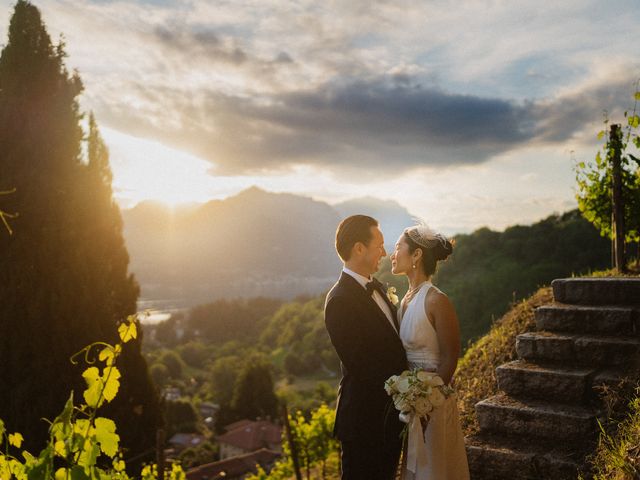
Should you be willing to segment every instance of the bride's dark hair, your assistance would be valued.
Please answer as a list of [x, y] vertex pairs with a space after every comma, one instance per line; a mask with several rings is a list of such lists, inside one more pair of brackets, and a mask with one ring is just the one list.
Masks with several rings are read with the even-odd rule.
[[451, 254], [453, 250], [453, 243], [447, 239], [443, 242], [438, 242], [434, 247], [428, 248], [418, 244], [404, 231], [403, 237], [409, 248], [409, 252], [412, 254], [416, 249], [420, 249], [422, 252], [421, 262], [426, 276], [429, 277], [435, 273], [438, 261], [446, 260]]

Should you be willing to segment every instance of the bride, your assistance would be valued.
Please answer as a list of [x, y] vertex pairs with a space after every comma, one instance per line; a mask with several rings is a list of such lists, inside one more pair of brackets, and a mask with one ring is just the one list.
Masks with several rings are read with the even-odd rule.
[[[432, 284], [430, 280], [436, 269], [437, 262], [446, 259], [452, 252], [452, 243], [441, 234], [435, 233], [425, 226], [415, 226], [406, 229], [398, 240], [391, 258], [393, 274], [408, 276], [409, 288], [398, 309], [399, 333], [406, 351], [409, 367], [436, 372], [447, 385], [451, 384], [460, 352], [460, 338], [458, 320], [453, 306], [448, 297]], [[444, 404], [432, 412], [430, 420], [424, 433], [424, 439], [412, 429], [409, 434], [406, 456], [408, 461], [403, 470], [403, 479], [414, 480], [469, 480], [469, 473], [463, 436], [460, 424], [455, 395], [448, 397]]]

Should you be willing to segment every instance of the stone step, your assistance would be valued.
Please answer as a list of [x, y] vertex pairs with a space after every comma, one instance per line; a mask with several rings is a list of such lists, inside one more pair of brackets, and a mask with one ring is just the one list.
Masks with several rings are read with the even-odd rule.
[[472, 480], [539, 480], [543, 479], [566, 480], [575, 480], [578, 476], [579, 463], [584, 457], [584, 453], [563, 449], [557, 445], [538, 445], [521, 438], [511, 438], [481, 434], [465, 439], [470, 472]]
[[640, 305], [640, 278], [616, 277], [600, 278], [579, 278], [557, 279], [552, 281], [552, 286], [554, 298], [557, 302], [568, 304], [591, 305]]
[[614, 388], [625, 378], [632, 374], [627, 368], [593, 368], [535, 364], [523, 360], [516, 360], [500, 366], [496, 370], [498, 388], [510, 396], [519, 399], [540, 399], [544, 400], [553, 399], [554, 402], [571, 404], [600, 405], [600, 396], [602, 392], [602, 387]]
[[640, 338], [626, 338], [597, 336], [574, 334], [564, 334], [541, 331], [542, 332], [527, 332], [516, 337], [516, 351], [519, 358], [537, 363], [552, 362], [560, 362], [566, 365], [603, 366], [635, 365], [640, 359]]
[[502, 393], [478, 402], [475, 406], [478, 421], [481, 433], [492, 433], [510, 435], [519, 435], [557, 441], [568, 441], [576, 445], [590, 441], [594, 438], [596, 430], [596, 410], [588, 407], [574, 406], [535, 400], [517, 400]]
[[552, 399], [556, 402], [580, 404], [588, 402], [590, 395], [591, 381], [596, 369], [563, 367], [547, 367], [521, 360], [517, 360], [497, 367], [496, 372], [499, 389], [511, 396], [517, 398]]
[[536, 308], [535, 315], [537, 329], [556, 332], [593, 333], [626, 336], [640, 336], [640, 308], [626, 307], [596, 306], [548, 305]]

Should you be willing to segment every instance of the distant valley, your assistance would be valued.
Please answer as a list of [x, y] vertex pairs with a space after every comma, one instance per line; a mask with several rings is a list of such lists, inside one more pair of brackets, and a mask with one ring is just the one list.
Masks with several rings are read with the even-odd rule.
[[197, 206], [173, 210], [157, 203], [145, 202], [123, 212], [124, 234], [130, 256], [130, 269], [140, 283], [145, 306], [159, 308], [180, 308], [224, 298], [263, 296], [290, 299], [300, 295], [316, 295], [329, 288], [337, 278], [341, 265], [333, 248], [335, 229], [342, 218], [355, 213], [364, 213], [379, 219], [388, 245], [393, 245], [404, 227], [413, 223], [412, 217], [406, 209], [395, 202], [368, 197], [333, 205], [296, 195], [271, 193], [252, 187], [235, 196]]

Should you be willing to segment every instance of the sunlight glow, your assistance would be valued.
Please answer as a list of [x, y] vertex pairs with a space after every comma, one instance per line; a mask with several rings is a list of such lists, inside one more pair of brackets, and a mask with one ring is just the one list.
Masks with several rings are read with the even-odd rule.
[[194, 202], [206, 202], [215, 195], [215, 183], [207, 172], [212, 167], [209, 162], [183, 152], [169, 148], [155, 141], [130, 136], [114, 130], [103, 128], [102, 133], [110, 151], [110, 159], [114, 177], [113, 184], [115, 197], [125, 203], [134, 204], [144, 200], [156, 200], [171, 206]]

